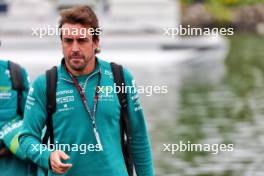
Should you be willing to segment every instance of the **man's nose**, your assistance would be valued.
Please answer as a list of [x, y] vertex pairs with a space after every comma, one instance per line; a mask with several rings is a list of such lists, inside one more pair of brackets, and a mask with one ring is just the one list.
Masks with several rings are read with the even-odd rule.
[[73, 52], [80, 51], [80, 49], [79, 45], [77, 41], [74, 41], [72, 46], [72, 50]]

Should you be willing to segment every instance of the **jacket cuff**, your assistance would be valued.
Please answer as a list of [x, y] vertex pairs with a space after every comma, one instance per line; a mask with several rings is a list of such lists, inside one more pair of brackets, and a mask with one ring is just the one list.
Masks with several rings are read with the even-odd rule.
[[42, 161], [41, 166], [46, 169], [51, 169], [50, 164], [50, 156], [51, 152], [49, 151], [45, 151], [44, 153], [43, 151], [41, 158], [42, 156], [42, 160], [40, 161]]

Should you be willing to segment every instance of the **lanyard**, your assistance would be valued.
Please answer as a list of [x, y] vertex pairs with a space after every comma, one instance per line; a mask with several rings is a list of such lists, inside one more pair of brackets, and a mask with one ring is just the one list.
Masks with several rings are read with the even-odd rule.
[[68, 69], [65, 64], [65, 67], [70, 77], [78, 91], [81, 97], [82, 102], [85, 108], [85, 109], [89, 115], [90, 118], [92, 122], [94, 134], [98, 145], [99, 145], [100, 150], [103, 150], [99, 135], [99, 134], [97, 130], [95, 119], [97, 108], [98, 101], [99, 95], [99, 88], [102, 74], [101, 72], [101, 68], [99, 71], [99, 76], [95, 92], [94, 100], [93, 105], [93, 114], [91, 111], [88, 105], [87, 98], [86, 100], [85, 94], [85, 90], [83, 90], [74, 76]]

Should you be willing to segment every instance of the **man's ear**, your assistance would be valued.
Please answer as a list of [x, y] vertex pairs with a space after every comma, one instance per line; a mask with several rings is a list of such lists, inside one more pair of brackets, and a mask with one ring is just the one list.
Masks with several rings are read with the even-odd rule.
[[100, 53], [99, 43], [99, 39], [95, 39], [93, 42], [94, 50], [95, 54]]

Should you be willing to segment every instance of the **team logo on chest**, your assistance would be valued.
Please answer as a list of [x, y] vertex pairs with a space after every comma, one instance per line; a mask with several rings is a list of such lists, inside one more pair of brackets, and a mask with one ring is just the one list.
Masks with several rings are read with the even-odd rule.
[[74, 110], [73, 104], [74, 105], [75, 98], [73, 94], [73, 90], [62, 90], [64, 91], [60, 91], [56, 92], [56, 103], [58, 107], [59, 108], [57, 108], [59, 112], [65, 111], [69, 111]]

